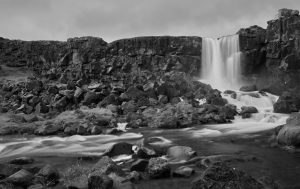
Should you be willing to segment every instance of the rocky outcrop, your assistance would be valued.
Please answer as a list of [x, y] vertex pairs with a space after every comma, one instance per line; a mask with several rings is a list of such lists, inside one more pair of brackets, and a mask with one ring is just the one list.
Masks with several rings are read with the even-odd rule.
[[146, 77], [150, 75], [144, 71], [158, 73], [166, 71], [177, 70], [183, 71], [194, 75], [198, 75], [201, 64], [201, 37], [173, 37], [165, 36], [163, 37], [142, 37], [118, 40], [108, 44], [101, 38], [92, 37], [70, 38], [66, 42], [50, 41], [29, 41], [11, 40], [0, 38], [0, 62], [5, 65], [14, 67], [19, 66], [26, 66], [31, 69], [37, 74], [53, 79], [60, 79], [61, 83], [69, 80], [88, 79], [98, 79], [108, 75], [117, 74], [114, 78], [131, 79], [138, 79], [134, 76], [142, 75]]
[[[285, 90], [292, 93], [299, 97], [300, 86], [298, 82], [300, 78], [300, 21], [299, 11], [287, 9], [280, 9], [277, 18], [268, 22], [268, 26], [266, 30], [256, 26], [245, 29], [241, 29], [238, 33], [240, 34], [241, 49], [243, 53], [243, 66], [244, 74], [250, 83], [255, 83], [259, 90], [264, 90], [281, 96]], [[276, 107], [276, 109], [280, 109], [280, 112], [286, 111]]]
[[300, 113], [293, 113], [287, 121], [285, 125], [280, 129], [278, 133], [277, 138], [279, 144], [287, 145], [300, 146]]

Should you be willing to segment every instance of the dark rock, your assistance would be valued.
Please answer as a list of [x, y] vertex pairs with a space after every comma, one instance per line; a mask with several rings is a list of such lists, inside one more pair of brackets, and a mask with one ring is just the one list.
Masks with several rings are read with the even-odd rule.
[[151, 179], [152, 178], [156, 179], [159, 178], [165, 178], [170, 177], [171, 171], [171, 169], [167, 161], [168, 160], [166, 160], [162, 158], [152, 158], [149, 160], [148, 169], [148, 173]]
[[32, 164], [34, 161], [34, 159], [29, 157], [22, 157], [14, 159], [9, 162], [11, 164], [19, 165]]
[[120, 105], [120, 102], [118, 96], [114, 94], [112, 94], [108, 96], [103, 99], [98, 105], [100, 107], [105, 107], [111, 104], [114, 105]]
[[102, 174], [97, 174], [97, 172], [95, 172], [88, 175], [88, 189], [112, 189], [113, 187], [113, 180], [106, 175]]
[[38, 127], [35, 131], [35, 134], [40, 135], [51, 135], [56, 134], [62, 130], [62, 128], [58, 125], [52, 122], [48, 122], [44, 123], [42, 126]]
[[129, 113], [133, 113], [137, 111], [138, 109], [138, 107], [136, 103], [132, 100], [131, 100], [127, 102], [124, 102], [121, 107], [123, 111], [123, 112], [125, 115]]
[[288, 92], [284, 92], [279, 98], [275, 104], [273, 105], [275, 114], [276, 113], [289, 113], [298, 111], [300, 108], [300, 97], [297, 96], [297, 94], [293, 94]]
[[242, 116], [243, 119], [251, 118], [251, 113], [243, 113]]
[[53, 104], [53, 108], [59, 111], [63, 111], [66, 107], [68, 103], [68, 100], [66, 96], [63, 97], [57, 101]]
[[38, 93], [42, 90], [43, 84], [41, 81], [37, 80], [30, 80], [32, 81], [28, 81], [25, 86], [27, 91], [30, 91]]
[[237, 115], [238, 111], [237, 113], [237, 109], [235, 105], [229, 104], [224, 105], [226, 106], [221, 107], [220, 111], [220, 115], [224, 116], [227, 119], [234, 119], [234, 116]]
[[292, 113], [290, 117], [287, 120], [285, 125], [280, 129], [278, 133], [277, 138], [279, 144], [287, 145], [300, 146], [300, 113]]
[[136, 101], [140, 98], [144, 96], [147, 96], [147, 94], [143, 91], [139, 89], [136, 87], [129, 87], [125, 93], [123, 94], [126, 95], [128, 99]]
[[59, 182], [60, 176], [58, 170], [50, 165], [45, 165], [36, 175], [37, 180], [47, 186], [54, 186]]
[[105, 156], [106, 155], [110, 157], [112, 157], [125, 154], [129, 155], [134, 153], [133, 148], [132, 150], [133, 145], [125, 142], [120, 142], [115, 144], [105, 152]]
[[100, 100], [100, 97], [97, 93], [89, 91], [85, 94], [83, 101], [82, 100], [83, 105], [89, 105], [93, 103], [97, 104]]
[[137, 171], [144, 172], [146, 169], [148, 165], [149, 161], [147, 161], [149, 160], [139, 159], [133, 163], [132, 164], [130, 168], [130, 171]]
[[178, 177], [191, 177], [195, 172], [195, 170], [189, 167], [183, 166], [176, 168], [173, 173], [173, 176]]
[[22, 169], [21, 168], [21, 167], [17, 165], [5, 164], [0, 164], [0, 180], [9, 176], [12, 175]]
[[171, 161], [179, 161], [177, 162], [183, 161], [187, 161], [191, 159], [191, 158], [196, 156], [197, 155], [196, 150], [195, 152], [192, 148], [185, 146], [172, 146], [174, 147], [170, 147], [167, 151], [167, 155], [169, 159], [170, 158]]
[[42, 102], [38, 103], [35, 107], [35, 113], [39, 114], [43, 113], [42, 114], [48, 113], [49, 112], [49, 108], [45, 103]]
[[31, 173], [23, 169], [21, 169], [21, 170], [15, 173], [4, 180], [4, 182], [11, 183], [14, 185], [19, 186], [25, 187], [31, 185], [32, 181], [33, 181], [34, 175]]
[[91, 130], [91, 134], [93, 135], [97, 135], [102, 133], [102, 131], [101, 127], [97, 126], [93, 126]]
[[246, 86], [242, 86], [239, 90], [244, 92], [248, 92], [257, 91], [257, 89], [256, 85], [250, 85]]
[[157, 157], [158, 155], [154, 150], [146, 147], [142, 147], [137, 150], [136, 155], [138, 158], [145, 159], [149, 159], [153, 157]]
[[242, 106], [241, 108], [242, 112], [241, 110], [240, 114], [250, 113], [250, 114], [254, 113], [258, 113], [258, 112], [257, 108], [256, 108], [252, 106]]
[[158, 98], [158, 102], [161, 104], [167, 104], [168, 102], [168, 97], [165, 95], [159, 95]]
[[104, 174], [109, 175], [110, 173], [114, 173], [119, 176], [124, 176], [125, 173], [123, 171], [120, 167], [107, 156], [103, 156], [93, 167], [91, 170], [91, 173], [96, 172], [98, 174]]
[[231, 168], [226, 165], [222, 163], [214, 163], [214, 164], [210, 166], [207, 170], [204, 171], [200, 178], [193, 182], [192, 187], [192, 189], [212, 188], [219, 189], [223, 188], [240, 189], [240, 188], [247, 189], [264, 189], [263, 185], [250, 176], [249, 176], [243, 172], [233, 168]]

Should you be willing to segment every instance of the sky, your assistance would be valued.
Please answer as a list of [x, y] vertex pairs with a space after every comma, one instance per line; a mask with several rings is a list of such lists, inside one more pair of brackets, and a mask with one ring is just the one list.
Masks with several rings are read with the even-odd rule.
[[72, 37], [91, 36], [100, 37], [109, 42], [119, 39], [140, 36], [151, 36], [164, 35], [185, 36], [218, 37], [235, 33], [241, 28], [257, 25], [266, 28], [268, 20], [275, 19], [278, 9], [283, 8], [300, 9], [300, 0], [0, 0], [0, 36], [6, 38], [12, 39], [33, 40], [60, 40], [64, 41], [68, 38]]

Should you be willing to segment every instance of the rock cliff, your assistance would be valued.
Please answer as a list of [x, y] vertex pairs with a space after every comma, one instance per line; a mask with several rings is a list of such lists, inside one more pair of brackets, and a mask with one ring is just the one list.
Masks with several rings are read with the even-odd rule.
[[299, 11], [287, 9], [280, 9], [278, 13], [277, 18], [268, 22], [267, 29], [263, 29], [257, 26], [253, 26], [239, 31], [240, 37], [241, 49], [243, 52], [243, 60], [244, 74], [251, 82], [256, 84], [259, 90], [264, 90], [279, 95], [283, 95], [279, 102], [274, 106], [276, 112], [288, 113], [292, 111], [296, 111], [300, 109], [299, 102], [300, 94], [299, 96], [300, 87], [299, 83], [300, 79], [300, 20]]

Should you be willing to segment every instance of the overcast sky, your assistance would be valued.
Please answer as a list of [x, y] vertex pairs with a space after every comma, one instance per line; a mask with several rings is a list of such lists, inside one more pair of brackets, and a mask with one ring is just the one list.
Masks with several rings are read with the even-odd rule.
[[89, 36], [95, 36], [100, 37], [109, 42], [117, 39], [137, 36], [156, 35], [189, 35], [209, 37], [219, 37], [225, 35], [236, 33], [240, 28], [255, 25], [259, 25], [265, 28], [267, 21], [276, 17], [278, 8], [285, 8], [300, 9], [300, 0], [0, 0], [0, 36], [12, 39], [35, 40], [65, 40], [70, 37]]

